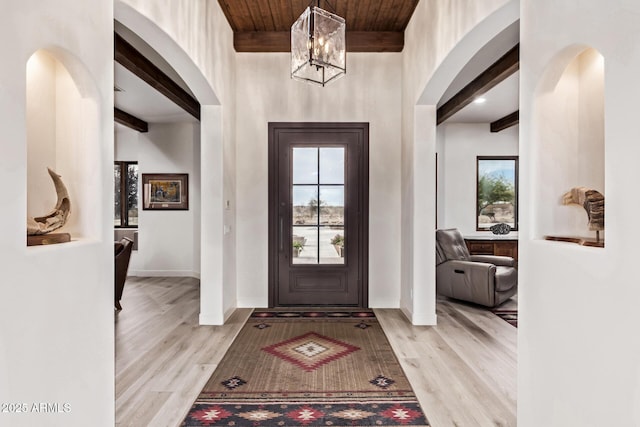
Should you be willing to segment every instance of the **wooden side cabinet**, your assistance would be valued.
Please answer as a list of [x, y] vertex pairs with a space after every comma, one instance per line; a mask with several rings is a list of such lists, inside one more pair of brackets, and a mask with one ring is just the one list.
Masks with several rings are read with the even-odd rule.
[[491, 255], [508, 256], [514, 258], [517, 262], [518, 258], [518, 239], [493, 239], [489, 238], [485, 239], [481, 238], [464, 238], [469, 251], [473, 255]]

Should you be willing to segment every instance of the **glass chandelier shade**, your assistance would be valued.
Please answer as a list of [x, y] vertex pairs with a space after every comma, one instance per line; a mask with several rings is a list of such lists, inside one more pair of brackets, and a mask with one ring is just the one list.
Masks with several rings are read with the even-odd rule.
[[300, 80], [324, 86], [328, 83], [337, 79], [346, 73], [346, 53], [345, 30], [345, 19], [315, 6], [309, 6], [294, 23], [291, 28], [291, 77]]

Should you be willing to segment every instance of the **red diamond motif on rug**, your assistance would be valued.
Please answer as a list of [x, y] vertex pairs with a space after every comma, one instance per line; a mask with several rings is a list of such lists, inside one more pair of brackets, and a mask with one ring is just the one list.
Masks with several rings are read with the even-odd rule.
[[192, 414], [192, 418], [198, 420], [201, 424], [206, 426], [213, 425], [226, 418], [231, 417], [232, 413], [224, 409], [219, 406], [214, 406], [209, 408], [197, 411]]
[[394, 420], [402, 424], [409, 424], [414, 419], [422, 416], [422, 414], [409, 408], [400, 405], [396, 405], [390, 408], [380, 414]]
[[360, 349], [360, 348], [338, 340], [312, 332], [311, 332], [262, 348], [262, 350], [293, 364], [308, 372], [310, 372], [321, 366], [346, 356]]
[[238, 413], [237, 415], [242, 418], [251, 421], [258, 423], [261, 421], [265, 421], [280, 417], [283, 414], [270, 411], [263, 409], [259, 409], [254, 411], [244, 412]]
[[332, 413], [331, 415], [341, 419], [345, 419], [353, 421], [366, 419], [376, 415], [374, 412], [370, 412], [352, 408]]
[[305, 406], [297, 410], [289, 412], [287, 415], [289, 418], [303, 425], [306, 425], [324, 416], [324, 413], [316, 410], [308, 406]]

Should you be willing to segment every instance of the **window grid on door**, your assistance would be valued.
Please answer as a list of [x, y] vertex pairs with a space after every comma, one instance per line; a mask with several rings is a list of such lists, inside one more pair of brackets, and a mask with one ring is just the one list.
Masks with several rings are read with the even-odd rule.
[[291, 216], [292, 220], [291, 228], [292, 236], [291, 259], [293, 264], [344, 264], [345, 260], [345, 182], [345, 148], [333, 146], [300, 146], [292, 148]]

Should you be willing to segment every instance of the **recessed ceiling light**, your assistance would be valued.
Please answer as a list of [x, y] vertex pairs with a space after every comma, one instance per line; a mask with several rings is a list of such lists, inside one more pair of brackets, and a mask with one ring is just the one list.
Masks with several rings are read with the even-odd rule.
[[477, 104], [482, 104], [486, 102], [486, 98], [482, 97], [475, 98], [473, 102]]

